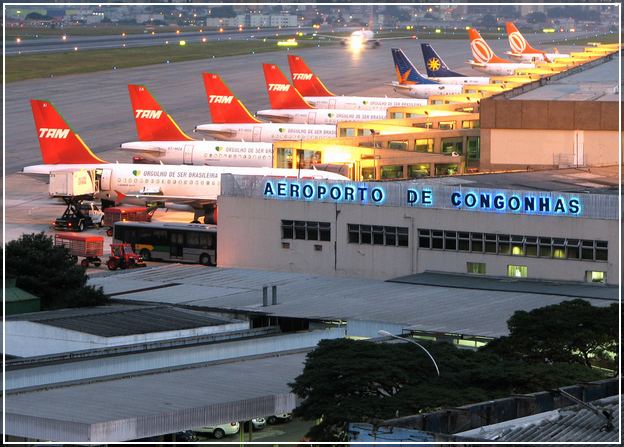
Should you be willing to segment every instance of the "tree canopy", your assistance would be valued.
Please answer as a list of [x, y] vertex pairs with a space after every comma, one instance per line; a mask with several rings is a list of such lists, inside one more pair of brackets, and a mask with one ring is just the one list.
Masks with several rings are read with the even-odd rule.
[[605, 377], [604, 373], [578, 364], [528, 364], [519, 360], [505, 359], [492, 352], [461, 350], [447, 343], [430, 343], [425, 345], [437, 362], [441, 373], [439, 378], [430, 359], [422, 350], [410, 343], [378, 343], [341, 339], [323, 341], [307, 357], [303, 373], [290, 384], [293, 391], [303, 401], [294, 414], [309, 420], [321, 419], [321, 423], [313, 427], [308, 434], [314, 441], [344, 441], [347, 422], [383, 419], [432, 411], [443, 407], [456, 406], [510, 395], [516, 393], [527, 393]]
[[66, 248], [53, 245], [53, 239], [42, 232], [37, 234], [24, 234], [19, 239], [8, 242], [5, 247], [6, 265], [6, 276], [16, 279], [16, 286], [41, 298], [42, 309], [46, 310], [59, 308], [91, 306], [105, 304], [108, 299], [101, 289], [86, 285], [87, 277], [84, 267], [76, 264], [70, 257]]
[[618, 304], [614, 303], [607, 307], [597, 307], [582, 299], [577, 299], [528, 311], [517, 311], [508, 321], [509, 335], [495, 340], [483, 348], [506, 358], [521, 358], [532, 363], [557, 362], [580, 363], [591, 367], [594, 360], [607, 358], [610, 352], [616, 352], [618, 340]]

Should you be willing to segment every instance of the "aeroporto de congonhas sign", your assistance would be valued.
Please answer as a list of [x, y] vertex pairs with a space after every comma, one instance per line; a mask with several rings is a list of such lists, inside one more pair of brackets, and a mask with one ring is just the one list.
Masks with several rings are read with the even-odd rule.
[[512, 214], [532, 214], [554, 216], [568, 216], [575, 217], [584, 215], [583, 198], [578, 195], [554, 192], [474, 188], [463, 186], [438, 185], [430, 186], [406, 182], [402, 182], [398, 184], [335, 182], [299, 179], [273, 179], [262, 181], [262, 196], [267, 199], [277, 199], [310, 202], [339, 203], [344, 204], [415, 207], [426, 208], [455, 209]]

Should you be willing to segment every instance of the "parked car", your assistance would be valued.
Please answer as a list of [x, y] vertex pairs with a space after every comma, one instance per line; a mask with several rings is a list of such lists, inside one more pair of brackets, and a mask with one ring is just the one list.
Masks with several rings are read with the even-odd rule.
[[266, 421], [264, 418], [260, 417], [259, 418], [255, 418], [250, 421], [246, 421], [244, 424], [245, 431], [249, 431], [250, 427], [250, 422], [253, 429], [254, 431], [258, 431], [263, 429], [266, 425]]
[[239, 432], [240, 426], [238, 422], [232, 422], [228, 423], [214, 426], [207, 426], [192, 430], [200, 436], [205, 435], [212, 435], [215, 439], [220, 439], [227, 435], [233, 435]]
[[280, 413], [282, 414], [278, 414], [267, 417], [267, 422], [270, 424], [284, 423], [292, 420], [292, 414], [290, 413]]

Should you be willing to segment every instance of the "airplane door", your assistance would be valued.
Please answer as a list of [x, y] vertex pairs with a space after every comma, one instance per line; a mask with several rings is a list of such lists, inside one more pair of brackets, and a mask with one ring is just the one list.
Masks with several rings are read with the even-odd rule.
[[329, 109], [335, 109], [336, 107], [336, 100], [334, 98], [330, 98], [329, 101]]
[[110, 191], [111, 189], [111, 170], [109, 169], [103, 169], [101, 170], [100, 181], [100, 190], [103, 191]]
[[308, 117], [307, 124], [315, 124], [316, 122], [316, 112], [312, 111], [310, 113], [309, 111]]
[[170, 256], [171, 259], [183, 259], [184, 236], [184, 232], [179, 232], [171, 231], [169, 234]]
[[260, 142], [261, 140], [261, 135], [262, 127], [260, 126], [256, 126], [253, 128], [252, 141], [255, 142]]
[[193, 145], [189, 144], [188, 144], [184, 146], [183, 153], [183, 164], [187, 165], [191, 165], [193, 164], [192, 160], [193, 150]]

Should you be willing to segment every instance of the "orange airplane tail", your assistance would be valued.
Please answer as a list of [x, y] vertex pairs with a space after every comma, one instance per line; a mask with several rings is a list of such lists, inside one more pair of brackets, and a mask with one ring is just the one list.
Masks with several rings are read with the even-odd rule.
[[79, 136], [69, 126], [60, 114], [54, 107], [50, 101], [42, 100], [32, 99], [31, 104], [33, 115], [41, 152], [44, 164], [97, 164], [106, 162], [95, 155]]
[[301, 56], [288, 55], [288, 60], [292, 79], [295, 87], [299, 93], [304, 96], [335, 96], [309, 68]]
[[511, 62], [497, 56], [484, 39], [480, 35], [476, 29], [470, 28], [468, 31], [470, 42], [470, 46], [473, 58], [476, 62], [483, 63], [507, 63]]
[[233, 94], [227, 86], [221, 79], [219, 75], [210, 73], [203, 73], [203, 79], [208, 101], [208, 105], [213, 123], [219, 124], [228, 123], [261, 123], [248, 110]]
[[532, 47], [516, 27], [512, 22], [506, 22], [506, 30], [508, 37], [509, 44], [513, 53], [520, 54], [543, 54], [543, 52]]
[[129, 93], [138, 135], [141, 141], [167, 141], [191, 140], [193, 139], [182, 131], [172, 117], [165, 112], [160, 105], [146, 87], [141, 85], [128, 85], [128, 89]]
[[278, 67], [273, 64], [263, 64], [263, 68], [264, 72], [267, 91], [272, 109], [313, 109], [314, 107], [307, 103], [298, 91], [289, 83], [287, 79]]

